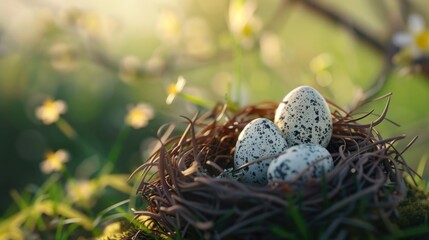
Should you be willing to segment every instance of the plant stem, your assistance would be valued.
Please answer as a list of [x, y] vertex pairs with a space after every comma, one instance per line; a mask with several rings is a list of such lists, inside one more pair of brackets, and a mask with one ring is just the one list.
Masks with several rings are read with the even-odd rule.
[[209, 102], [195, 96], [193, 96], [182, 92], [178, 94], [180, 95], [179, 96], [188, 101], [206, 109], [210, 109], [212, 108], [214, 104], [212, 104]]
[[59, 118], [57, 122], [56, 123], [57, 126], [64, 135], [70, 139], [74, 139], [77, 135], [75, 131], [68, 122], [63, 119], [64, 118]]
[[235, 42], [235, 57], [236, 75], [235, 88], [234, 90], [234, 85], [233, 83], [231, 94], [235, 90], [235, 95], [236, 94], [235, 98], [236, 99], [232, 98], [234, 102], [235, 102], [240, 106], [242, 103], [241, 95], [242, 79], [242, 62], [243, 50], [241, 45], [237, 39]]
[[107, 159], [106, 163], [99, 173], [98, 175], [99, 177], [103, 175], [107, 174], [111, 172], [115, 164], [118, 159], [122, 149], [123, 145], [124, 142], [129, 133], [130, 129], [128, 126], [124, 126], [121, 130], [116, 140], [107, 157]]

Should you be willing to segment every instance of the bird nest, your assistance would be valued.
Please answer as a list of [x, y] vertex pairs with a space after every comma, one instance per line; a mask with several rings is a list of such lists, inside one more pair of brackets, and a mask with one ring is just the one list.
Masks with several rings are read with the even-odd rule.
[[[406, 196], [406, 185], [402, 173], [412, 171], [406, 164], [402, 154], [408, 147], [400, 152], [394, 144], [405, 136], [385, 138], [374, 128], [383, 121], [391, 121], [385, 118], [390, 102], [389, 94], [384, 111], [379, 115], [375, 115], [372, 111], [366, 114], [355, 114], [356, 111], [348, 112], [329, 101], [333, 123], [333, 135], [327, 148], [334, 161], [334, 168], [321, 179], [312, 179], [297, 190], [287, 183], [278, 182], [262, 186], [256, 186], [239, 182], [234, 177], [234, 149], [238, 136], [246, 124], [258, 117], [273, 119], [278, 103], [266, 102], [245, 107], [235, 112], [229, 111], [226, 105], [218, 105], [206, 113], [187, 120], [187, 126], [182, 133], [176, 136], [161, 137], [160, 146], [151, 157], [133, 173], [142, 175], [142, 180], [137, 190], [144, 200], [144, 209], [135, 211], [136, 215], [150, 231], [139, 233], [143, 235], [178, 237], [188, 239], [260, 239], [264, 237], [271, 239], [286, 237], [329, 238], [344, 237], [352, 233], [375, 232], [387, 229], [399, 203]], [[160, 131], [169, 134], [175, 126], [166, 124]]]

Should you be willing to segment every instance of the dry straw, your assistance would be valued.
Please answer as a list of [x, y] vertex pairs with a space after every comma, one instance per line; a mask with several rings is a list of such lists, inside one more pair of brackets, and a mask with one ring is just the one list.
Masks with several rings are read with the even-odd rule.
[[405, 137], [403, 135], [384, 139], [375, 127], [386, 119], [390, 101], [390, 94], [383, 97], [388, 100], [385, 108], [378, 118], [368, 123], [360, 123], [375, 115], [372, 111], [356, 119], [354, 113], [345, 111], [333, 103], [328, 101], [332, 109], [333, 133], [328, 149], [334, 160], [335, 168], [321, 179], [311, 179], [305, 186], [295, 190], [287, 183], [273, 183], [263, 187], [244, 184], [231, 177], [234, 148], [239, 134], [246, 124], [257, 117], [273, 119], [277, 103], [266, 102], [246, 107], [235, 113], [230, 113], [225, 105], [218, 105], [212, 110], [203, 115], [188, 119], [187, 127], [181, 135], [168, 137], [161, 143], [161, 147], [142, 165], [133, 174], [142, 174], [142, 180], [138, 188], [147, 208], [135, 212], [136, 216], [145, 216], [151, 227], [152, 235], [178, 237], [186, 239], [252, 239], [284, 237], [317, 237], [329, 239], [346, 236], [355, 232], [373, 232], [389, 230], [391, 216], [395, 215], [398, 204], [406, 195], [406, 186], [403, 176], [404, 171], [414, 176], [401, 154], [410, 146], [413, 141], [401, 151], [395, 148], [395, 143]]

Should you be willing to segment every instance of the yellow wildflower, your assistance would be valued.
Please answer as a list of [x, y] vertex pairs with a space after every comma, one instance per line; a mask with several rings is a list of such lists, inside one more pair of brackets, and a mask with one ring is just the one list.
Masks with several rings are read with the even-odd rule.
[[60, 10], [59, 15], [59, 23], [64, 25], [67, 27], [71, 27], [84, 37], [114, 37], [113, 33], [114, 34], [118, 31], [120, 27], [118, 21], [111, 17], [104, 15], [98, 13], [90, 10], [80, 9], [81, 8], [68, 7]]
[[127, 116], [126, 114], [125, 120], [126, 124], [136, 129], [138, 129], [144, 127], [148, 124], [148, 121], [154, 117], [154, 112], [151, 106], [147, 104], [141, 103], [140, 103], [133, 107], [130, 107]]
[[45, 158], [45, 159], [40, 165], [40, 167], [43, 173], [48, 174], [52, 172], [57, 172], [63, 169], [63, 164], [69, 160], [69, 156], [68, 152], [62, 149], [61, 149], [55, 152], [50, 151], [46, 153]]
[[86, 11], [78, 17], [77, 22], [77, 27], [84, 33], [91, 35], [98, 35], [101, 30], [102, 25], [103, 25], [101, 16], [94, 12]]
[[178, 16], [173, 10], [169, 9], [164, 9], [166, 10], [163, 10], [159, 18], [157, 27], [160, 38], [167, 43], [172, 44], [178, 43], [181, 37], [181, 31], [182, 29], [181, 22]]
[[186, 79], [182, 76], [179, 76], [177, 81], [174, 85], [174, 83], [169, 84], [167, 87], [167, 91], [168, 95], [166, 101], [167, 104], [171, 104], [177, 95], [181, 93], [186, 83]]
[[61, 100], [57, 100], [55, 101], [51, 99], [46, 99], [43, 104], [37, 108], [36, 107], [35, 113], [36, 117], [41, 120], [44, 124], [48, 125], [58, 121], [60, 115], [65, 113], [67, 109], [67, 106], [65, 102]]
[[410, 55], [412, 59], [418, 58], [425, 54], [429, 54], [429, 28], [426, 27], [424, 19], [419, 15], [415, 14], [411, 14], [408, 19], [408, 30], [405, 32], [398, 32], [394, 34], [392, 39], [394, 44], [401, 48]]
[[229, 18], [228, 20], [229, 28], [234, 37], [245, 47], [249, 48], [249, 47], [253, 46], [254, 39], [260, 30], [262, 25], [260, 19], [254, 15], [257, 7], [256, 3], [252, 1], [232, 0], [229, 7]]

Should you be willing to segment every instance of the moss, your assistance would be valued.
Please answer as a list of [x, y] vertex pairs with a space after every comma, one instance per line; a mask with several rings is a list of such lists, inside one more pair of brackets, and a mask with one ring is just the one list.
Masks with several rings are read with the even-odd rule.
[[400, 229], [414, 227], [421, 225], [428, 225], [429, 215], [429, 195], [418, 189], [414, 187], [410, 187], [407, 196], [407, 198], [398, 206], [399, 216], [395, 221]]
[[[138, 230], [134, 225], [126, 221], [123, 221], [119, 222], [113, 223], [107, 226], [106, 227], [103, 232], [103, 235], [97, 238], [97, 240], [112, 240], [133, 239], [143, 239], [145, 238], [140, 238], [140, 235]], [[139, 235], [137, 238], [132, 238], [136, 236], [137, 235]]]
[[[126, 240], [130, 239], [134, 240], [155, 239], [168, 239], [164, 236], [158, 237], [151, 233], [144, 225], [148, 226], [154, 226], [150, 224], [152, 223], [145, 222], [142, 218], [137, 218], [138, 224], [134, 224], [125, 220], [119, 222], [115, 222], [108, 225], [104, 228], [102, 236], [98, 237], [97, 240]], [[138, 227], [139, 223], [140, 225], [141, 228]]]

